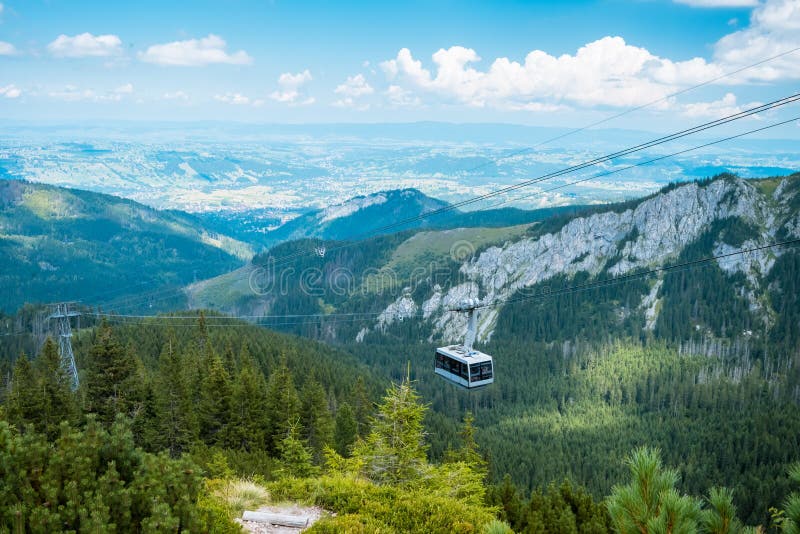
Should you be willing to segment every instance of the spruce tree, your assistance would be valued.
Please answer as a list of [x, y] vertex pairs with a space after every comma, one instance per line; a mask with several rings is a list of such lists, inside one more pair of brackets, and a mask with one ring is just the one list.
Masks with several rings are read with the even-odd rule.
[[352, 390], [352, 401], [351, 405], [353, 409], [357, 425], [357, 436], [364, 437], [368, 434], [370, 420], [374, 410], [374, 405], [369, 396], [363, 376], [358, 376]]
[[40, 432], [44, 431], [45, 423], [42, 417], [44, 410], [44, 400], [39, 388], [39, 380], [31, 363], [23, 353], [15, 362], [11, 380], [11, 385], [6, 402], [6, 417], [9, 423], [13, 425], [20, 431], [24, 431], [27, 425], [32, 425], [35, 431]]
[[268, 418], [266, 396], [266, 382], [262, 373], [257, 369], [253, 360], [249, 356], [242, 359], [241, 367], [237, 377], [233, 384], [231, 398], [231, 420], [228, 426], [225, 439], [228, 447], [235, 449], [250, 451], [263, 449], [267, 441]]
[[352, 409], [346, 401], [339, 405], [335, 420], [334, 445], [337, 453], [345, 457], [350, 456], [350, 449], [357, 437], [357, 423]]
[[136, 359], [130, 351], [119, 343], [108, 324], [104, 322], [100, 327], [94, 344], [89, 353], [86, 377], [86, 412], [97, 414], [99, 421], [106, 425], [110, 425], [118, 413], [129, 417], [133, 416], [140, 402], [141, 395], [139, 369]]
[[195, 440], [198, 433], [196, 417], [193, 408], [191, 395], [184, 366], [184, 358], [178, 353], [174, 339], [170, 334], [162, 350], [154, 383], [154, 395], [157, 417], [157, 426], [158, 430], [157, 443], [162, 447], [168, 450], [173, 457], [177, 456], [188, 448]]
[[370, 433], [365, 440], [356, 444], [352, 455], [363, 463], [365, 476], [379, 483], [404, 484], [418, 479], [427, 471], [426, 450], [423, 422], [427, 407], [421, 403], [419, 396], [412, 387], [409, 380], [405, 379], [401, 384], [393, 384], [388, 388], [383, 400], [379, 405], [377, 415], [373, 418]]
[[201, 438], [207, 445], [215, 445], [223, 439], [225, 431], [231, 417], [231, 387], [230, 378], [222, 360], [219, 356], [213, 354], [203, 378], [199, 402], [197, 408]]
[[77, 400], [72, 388], [71, 378], [62, 365], [58, 348], [51, 338], [47, 338], [40, 354], [35, 363], [39, 384], [39, 390], [42, 397], [42, 412], [40, 416], [42, 420], [42, 430], [50, 440], [58, 436], [60, 424], [64, 421], [71, 425], [77, 422], [78, 414]]
[[322, 458], [323, 448], [333, 443], [333, 422], [328, 405], [326, 392], [320, 383], [311, 377], [306, 382], [302, 390], [302, 408], [301, 412], [305, 438], [314, 456], [315, 461], [319, 462]]
[[488, 467], [487, 462], [481, 454], [475, 438], [475, 434], [474, 417], [471, 411], [466, 411], [463, 421], [463, 425], [459, 433], [461, 441], [461, 445], [458, 449], [447, 451], [445, 455], [445, 461], [452, 462], [463, 462], [469, 466], [473, 470], [486, 476], [488, 473]]
[[267, 425], [266, 430], [266, 450], [277, 457], [280, 450], [280, 444], [286, 435], [292, 423], [299, 419], [300, 411], [300, 401], [294, 386], [292, 376], [284, 359], [278, 367], [269, 377], [266, 398]]
[[280, 456], [282, 464], [278, 474], [301, 478], [305, 478], [317, 474], [319, 470], [312, 462], [312, 454], [303, 439], [301, 434], [300, 425], [296, 422], [290, 425], [284, 438], [280, 444]]

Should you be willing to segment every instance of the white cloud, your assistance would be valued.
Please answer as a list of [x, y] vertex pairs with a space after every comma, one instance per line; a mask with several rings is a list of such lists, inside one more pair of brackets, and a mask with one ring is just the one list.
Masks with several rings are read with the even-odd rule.
[[315, 102], [314, 97], [308, 97], [302, 89], [304, 85], [313, 80], [311, 72], [307, 69], [303, 71], [295, 74], [287, 72], [280, 75], [278, 79], [279, 90], [274, 91], [270, 94], [270, 98], [278, 102], [294, 105], [309, 105]]
[[[720, 77], [724, 74], [800, 46], [800, 0], [769, 0], [753, 9], [748, 27], [727, 35], [714, 44], [712, 59], [698, 57], [679, 61], [655, 55], [645, 48], [629, 44], [621, 37], [607, 36], [582, 46], [573, 54], [554, 56], [540, 50], [532, 50], [520, 61], [502, 57], [485, 62], [474, 49], [457, 46], [439, 50], [431, 56], [433, 68], [428, 68], [405, 47], [393, 58], [379, 64], [391, 84], [385, 95], [390, 105], [408, 105], [409, 94], [470, 106], [513, 110], [552, 111], [574, 106], [585, 107], [605, 106], [628, 107], [648, 104], [686, 87]], [[796, 80], [800, 78], [800, 51], [714, 82], [720, 85]], [[677, 103], [664, 100], [659, 108], [675, 107]]]
[[[714, 45], [714, 60], [728, 70], [733, 70], [785, 52], [791, 49], [800, 47], [800, 0], [770, 0], [756, 8], [752, 13], [748, 27], [725, 36]], [[800, 52], [795, 52], [748, 70], [737, 76], [734, 80], [739, 83], [800, 79]]]
[[74, 36], [60, 35], [46, 47], [52, 55], [59, 57], [69, 57], [73, 58], [84, 57], [99, 57], [115, 55], [121, 53], [121, 46], [122, 42], [118, 36], [111, 34], [101, 35], [95, 36], [87, 32]]
[[337, 86], [335, 90], [335, 94], [340, 94], [349, 97], [360, 97], [360, 96], [372, 94], [374, 90], [365, 79], [365, 78], [361, 73], [354, 76], [349, 76], [344, 83]]
[[247, 65], [252, 63], [252, 59], [243, 49], [233, 53], [226, 52], [226, 42], [220, 37], [210, 33], [208, 36], [200, 39], [192, 39], [161, 44], [151, 45], [145, 52], [140, 52], [138, 56], [141, 61], [162, 65], [177, 66], [203, 66], [211, 64], [224, 64]]
[[214, 95], [214, 99], [220, 102], [237, 105], [248, 105], [252, 102], [250, 98], [239, 93], [227, 93], [223, 95]]
[[343, 97], [332, 104], [337, 107], [353, 107], [361, 110], [365, 110], [369, 108], [369, 104], [360, 104], [357, 100], [361, 97], [374, 93], [373, 87], [369, 85], [365, 78], [361, 73], [354, 76], [348, 76], [345, 82], [337, 86], [334, 92]]
[[89, 88], [82, 89], [73, 85], [66, 85], [63, 89], [51, 91], [46, 95], [54, 99], [70, 102], [86, 101], [97, 102], [118, 102], [122, 100], [124, 96], [133, 93], [133, 85], [129, 83], [110, 91], [98, 92]]
[[0, 88], [0, 96], [10, 99], [14, 99], [19, 97], [22, 95], [22, 91], [14, 85], [12, 84]]
[[113, 91], [117, 94], [131, 94], [134, 92], [134, 88], [132, 84], [128, 83], [118, 87]]
[[417, 107], [421, 105], [421, 101], [419, 97], [413, 95], [411, 91], [403, 89], [403, 88], [397, 85], [390, 85], [388, 89], [384, 93], [386, 96], [390, 105], [394, 107]]
[[14, 45], [8, 42], [0, 41], [0, 56], [7, 55], [13, 55], [17, 53], [17, 51]]
[[685, 104], [682, 111], [683, 114], [690, 117], [700, 117], [719, 118], [742, 112], [743, 110], [752, 108], [761, 105], [757, 102], [752, 102], [745, 105], [738, 105], [736, 96], [729, 92], [724, 95], [721, 99], [709, 102], [700, 102]]
[[744, 7], [754, 7], [758, 5], [758, 0], [674, 0], [674, 2], [687, 5], [692, 7], [709, 8], [721, 8]]
[[189, 95], [183, 91], [179, 91], [172, 92], [167, 92], [162, 95], [162, 99], [167, 100], [176, 100], [189, 101]]

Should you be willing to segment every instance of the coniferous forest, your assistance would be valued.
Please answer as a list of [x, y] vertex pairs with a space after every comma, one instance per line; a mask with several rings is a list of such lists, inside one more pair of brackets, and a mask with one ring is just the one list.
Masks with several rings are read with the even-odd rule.
[[[244, 324], [221, 328], [213, 313], [166, 323], [153, 319], [126, 324], [101, 321], [77, 331], [74, 343], [81, 375], [80, 387], [73, 391], [54, 342], [48, 338], [35, 355], [15, 358], [4, 393], [0, 434], [0, 530], [12, 532], [236, 532], [242, 510], [270, 502], [290, 501], [319, 506], [329, 514], [313, 525], [312, 532], [626, 532], [741, 532], [749, 526], [794, 533], [800, 522], [800, 467], [796, 463], [800, 422], [781, 379], [766, 380], [756, 372], [739, 381], [736, 366], [726, 367], [710, 356], [684, 355], [664, 343], [619, 342], [599, 351], [561, 345], [533, 347], [542, 356], [526, 377], [506, 377], [496, 388], [465, 394], [425, 376], [426, 349], [408, 351], [393, 380], [373, 372], [397, 351], [396, 346], [370, 347], [372, 359], [311, 341]], [[526, 357], [527, 344], [497, 352], [506, 360]], [[525, 395], [508, 404], [509, 395]]]

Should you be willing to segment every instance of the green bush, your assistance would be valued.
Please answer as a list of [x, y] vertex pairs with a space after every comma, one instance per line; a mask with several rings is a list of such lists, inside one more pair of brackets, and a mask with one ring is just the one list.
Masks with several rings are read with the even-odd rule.
[[65, 423], [58, 438], [50, 444], [44, 435], [28, 432], [21, 436], [4, 421], [0, 424], [0, 531], [58, 532], [67, 531], [96, 532], [170, 532], [185, 531], [190, 532], [223, 531], [224, 517], [212, 509], [200, 510], [197, 503], [205, 491], [197, 466], [185, 459], [173, 460], [165, 453], [155, 455], [144, 452], [134, 446], [132, 433], [126, 420], [119, 418], [108, 431], [91, 416], [83, 430], [73, 430]]

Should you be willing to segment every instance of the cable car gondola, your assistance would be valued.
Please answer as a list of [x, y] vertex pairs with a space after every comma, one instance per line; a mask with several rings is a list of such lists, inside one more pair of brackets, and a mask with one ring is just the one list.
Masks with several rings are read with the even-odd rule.
[[476, 337], [477, 327], [477, 321], [476, 314], [477, 302], [470, 299], [454, 310], [468, 313], [468, 327], [463, 345], [453, 345], [437, 348], [435, 358], [435, 373], [445, 379], [455, 384], [468, 389], [484, 386], [494, 382], [493, 361], [491, 356], [475, 350], [472, 346]]

